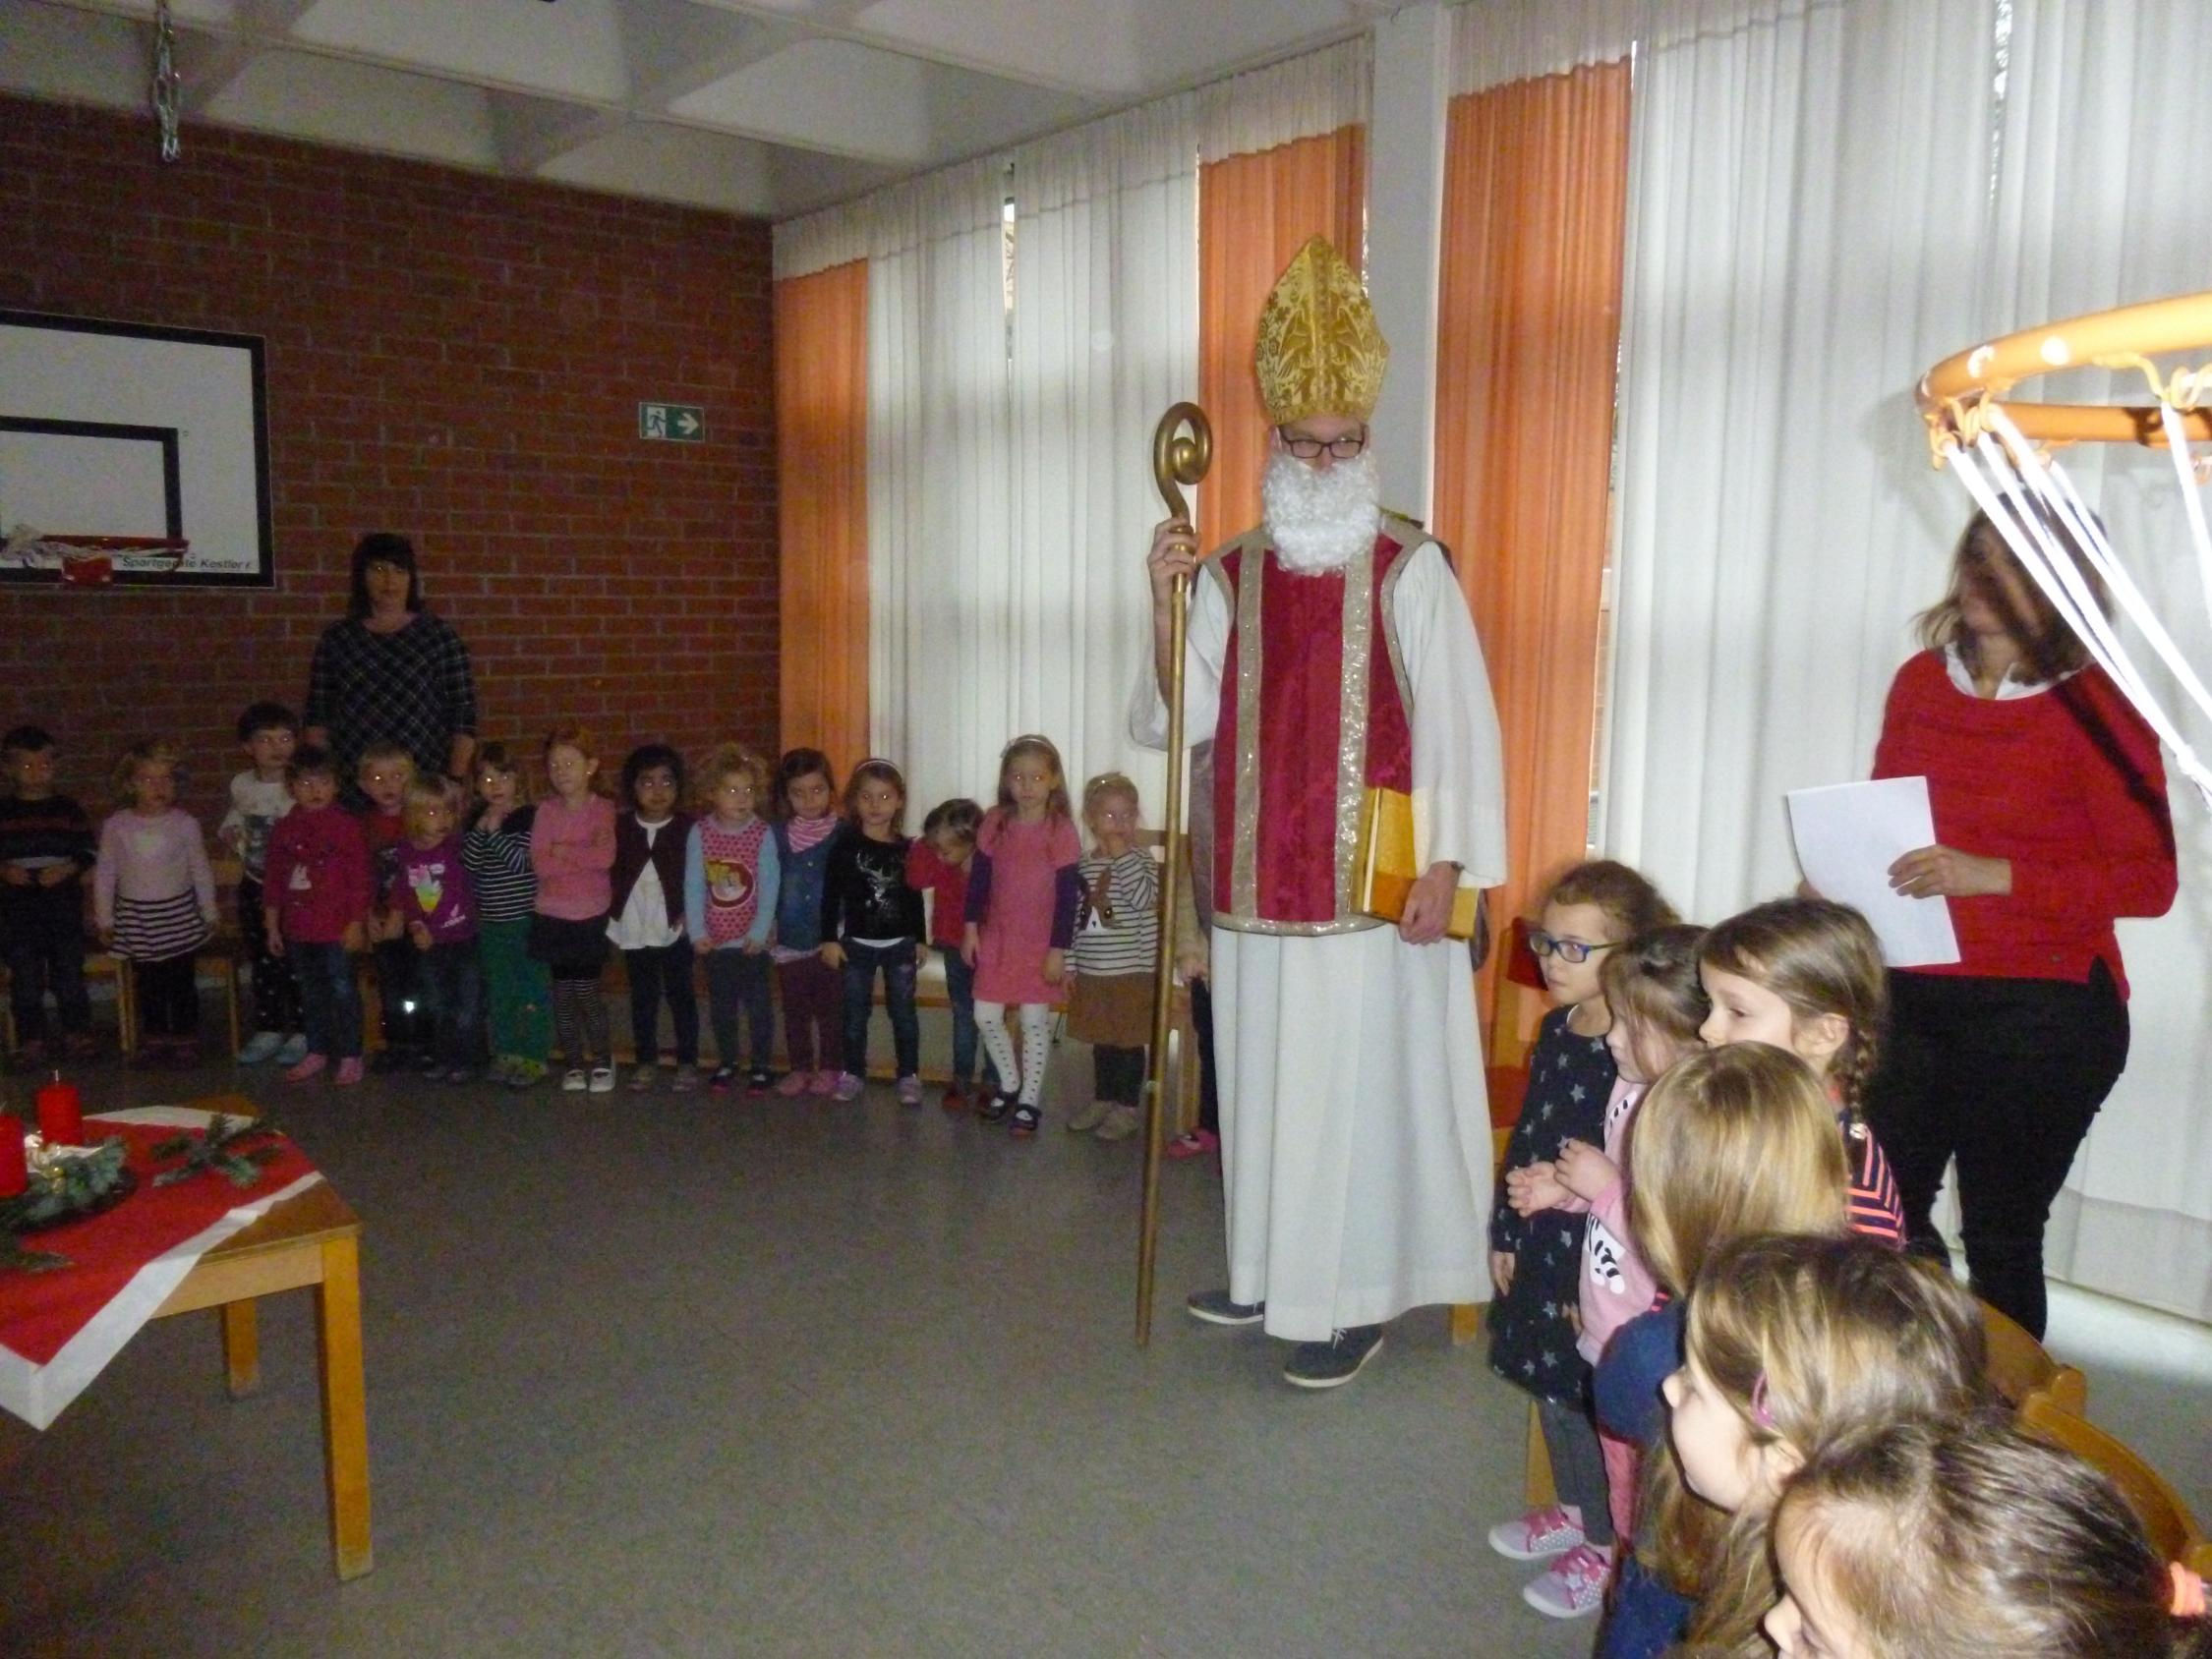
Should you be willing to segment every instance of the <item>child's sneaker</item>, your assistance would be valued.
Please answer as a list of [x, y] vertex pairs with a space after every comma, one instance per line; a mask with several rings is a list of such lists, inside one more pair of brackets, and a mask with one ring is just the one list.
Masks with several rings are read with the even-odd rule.
[[615, 1075], [612, 1066], [604, 1064], [593, 1067], [589, 1074], [588, 1089], [591, 1094], [612, 1093], [615, 1085]]
[[775, 1092], [778, 1096], [788, 1098], [799, 1096], [808, 1090], [812, 1074], [794, 1069], [784, 1076], [775, 1086]]
[[508, 1086], [517, 1089], [526, 1089], [539, 1085], [550, 1073], [550, 1067], [543, 1062], [521, 1057], [514, 1057], [510, 1063], [509, 1073], [506, 1079]]
[[826, 1097], [837, 1095], [841, 1081], [841, 1073], [821, 1069], [813, 1073], [805, 1086], [810, 1095]]
[[711, 1093], [726, 1094], [732, 1090], [735, 1080], [735, 1068], [726, 1065], [717, 1068], [710, 1077], [708, 1086]]
[[672, 1091], [678, 1093], [696, 1092], [700, 1087], [702, 1082], [699, 1066], [679, 1064], [674, 1073], [671, 1083]]
[[282, 1067], [298, 1063], [309, 1052], [309, 1039], [303, 1031], [286, 1037], [273, 1058], [273, 1063]]
[[362, 1058], [357, 1056], [341, 1058], [334, 1075], [334, 1083], [339, 1086], [353, 1086], [362, 1082], [365, 1074], [365, 1066]]
[[896, 1096], [901, 1106], [906, 1108], [919, 1108], [922, 1104], [922, 1088], [918, 1075], [908, 1074], [898, 1078], [895, 1087]]
[[1559, 1558], [1545, 1573], [1522, 1589], [1523, 1599], [1539, 1612], [1557, 1619], [1577, 1619], [1598, 1613], [1602, 1607], [1604, 1592], [1612, 1571], [1612, 1549], [1583, 1544], [1578, 1545]]
[[1495, 1552], [1509, 1559], [1521, 1561], [1543, 1560], [1571, 1550], [1586, 1543], [1586, 1535], [1577, 1517], [1557, 1505], [1530, 1512], [1516, 1519], [1494, 1525], [1487, 1534], [1490, 1545]]
[[640, 1063], [633, 1068], [629, 1084], [631, 1091], [643, 1092], [652, 1090], [657, 1082], [658, 1067], [657, 1063]]
[[322, 1072], [328, 1063], [324, 1056], [311, 1053], [282, 1073], [282, 1080], [287, 1083], [297, 1084], [308, 1082]]
[[560, 1085], [563, 1092], [585, 1092], [589, 1086], [589, 1081], [584, 1070], [579, 1067], [569, 1067], [564, 1071]]
[[834, 1099], [841, 1103], [850, 1103], [860, 1097], [864, 1087], [863, 1079], [857, 1074], [846, 1072], [837, 1077], [833, 1086]]
[[1106, 1120], [1112, 1106], [1111, 1102], [1095, 1099], [1086, 1103], [1071, 1116], [1065, 1125], [1070, 1132], [1086, 1133], [1097, 1129]]
[[764, 1069], [757, 1069], [748, 1074], [744, 1090], [744, 1094], [747, 1099], [760, 1099], [768, 1097], [772, 1091], [772, 1078], [770, 1072]]
[[1164, 1148], [1164, 1155], [1170, 1159], [1185, 1160], [1218, 1150], [1219, 1140], [1217, 1133], [1201, 1128], [1178, 1136]]
[[1125, 1104], [1113, 1105], [1095, 1131], [1095, 1138], [1107, 1142], [1118, 1142], [1137, 1134], [1142, 1126], [1142, 1117], [1137, 1108]]
[[946, 1085], [941, 1097], [941, 1105], [944, 1110], [951, 1113], [966, 1112], [969, 1104], [967, 1092], [960, 1081], [956, 1080]]
[[243, 1047], [237, 1056], [239, 1063], [246, 1065], [259, 1065], [272, 1060], [282, 1048], [285, 1039], [281, 1033], [271, 1030], [262, 1030], [254, 1034]]

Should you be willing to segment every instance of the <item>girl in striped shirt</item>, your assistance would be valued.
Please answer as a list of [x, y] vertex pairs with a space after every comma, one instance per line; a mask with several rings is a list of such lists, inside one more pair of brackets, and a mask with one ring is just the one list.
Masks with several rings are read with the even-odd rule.
[[531, 1087], [545, 1078], [553, 1038], [551, 970], [529, 953], [529, 938], [538, 883], [529, 858], [535, 814], [522, 762], [504, 743], [485, 743], [477, 753], [476, 784], [481, 806], [462, 841], [462, 863], [475, 885], [479, 914], [478, 947], [486, 985], [493, 1080], [517, 1089]]
[[1077, 868], [1083, 893], [1073, 952], [1076, 979], [1069, 1005], [1070, 1034], [1093, 1046], [1093, 1100], [1068, 1119], [1071, 1132], [1094, 1131], [1100, 1140], [1119, 1141], [1136, 1133], [1141, 1121], [1138, 1107], [1152, 1023], [1154, 976], [1158, 940], [1159, 867], [1147, 851], [1135, 845], [1140, 806], [1135, 785], [1122, 773], [1105, 773], [1085, 784], [1081, 812], [1093, 848]]
[[1857, 1110], [1878, 1059], [1878, 1038], [1887, 1014], [1887, 984], [1881, 950], [1869, 923], [1855, 909], [1824, 899], [1793, 897], [1758, 905], [1710, 930], [1699, 947], [1699, 977], [1713, 1008], [1700, 1034], [1713, 1048], [1745, 1041], [1765, 1042], [1796, 1053], [1826, 1085], [1834, 1104], [1851, 1170], [1850, 1222], [1853, 1230], [1901, 1248], [1904, 1231], [1899, 1194], [1886, 1155]]
[[197, 1063], [199, 1012], [195, 976], [195, 956], [217, 923], [215, 888], [201, 824], [174, 804], [177, 791], [177, 751], [164, 741], [145, 740], [131, 745], [117, 766], [115, 782], [130, 804], [103, 822], [94, 871], [95, 921], [101, 942], [129, 962], [144, 1034], [137, 1063], [188, 1065]]

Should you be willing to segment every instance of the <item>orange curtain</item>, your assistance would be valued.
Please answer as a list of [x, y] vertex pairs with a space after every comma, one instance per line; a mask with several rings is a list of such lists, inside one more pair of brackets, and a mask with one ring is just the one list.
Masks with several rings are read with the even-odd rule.
[[1261, 510], [1259, 486], [1268, 428], [1258, 397], [1252, 362], [1260, 310], [1282, 271], [1310, 235], [1327, 235], [1354, 267], [1364, 267], [1366, 183], [1365, 127], [1355, 125], [1254, 153], [1237, 155], [1201, 166], [1199, 185], [1199, 400], [1211, 423], [1214, 444], [1213, 464], [1199, 497], [1198, 528], [1201, 545], [1209, 549], [1255, 523]]
[[1435, 531], [1453, 549], [1487, 659], [1503, 734], [1510, 876], [1496, 921], [1522, 913], [1546, 876], [1585, 851], [1592, 776], [1626, 203], [1630, 75], [1621, 61], [1499, 86], [1452, 100], [1447, 135], [1437, 370]]
[[774, 284], [780, 527], [780, 744], [820, 747], [842, 768], [868, 753], [869, 588], [866, 472], [867, 262], [859, 260]]

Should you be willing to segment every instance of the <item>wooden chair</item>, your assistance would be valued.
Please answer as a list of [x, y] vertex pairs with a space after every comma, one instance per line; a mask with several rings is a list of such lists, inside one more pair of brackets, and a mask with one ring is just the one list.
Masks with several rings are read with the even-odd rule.
[[[135, 1038], [130, 998], [130, 976], [122, 971], [123, 963], [99, 943], [92, 919], [91, 884], [88, 879], [84, 882], [85, 903], [85, 948], [84, 975], [88, 987], [102, 978], [117, 982], [118, 1042], [126, 1051]], [[0, 963], [0, 1046], [11, 1059], [19, 1050], [21, 1038], [13, 1015], [11, 975], [5, 965]]]
[[1988, 1375], [1995, 1394], [2016, 1410], [2033, 1395], [2042, 1395], [2052, 1406], [2078, 1416], [2085, 1412], [2087, 1384], [2083, 1373], [2074, 1367], [2058, 1363], [2024, 1328], [1984, 1301], [1980, 1305], [1988, 1347]]
[[2212, 1576], [2212, 1547], [2172, 1486], [2125, 1443], [2059, 1403], [2049, 1394], [2031, 1393], [2018, 1408], [2018, 1422], [2025, 1431], [2071, 1454], [2100, 1470], [2114, 1483], [2143, 1525], [2152, 1544], [2163, 1559], [2180, 1563], [2202, 1575]]

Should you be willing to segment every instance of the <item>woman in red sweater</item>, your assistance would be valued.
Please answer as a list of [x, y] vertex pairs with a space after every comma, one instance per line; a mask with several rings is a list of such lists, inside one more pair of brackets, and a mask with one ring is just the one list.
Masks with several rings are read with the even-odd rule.
[[1930, 1213], [1948, 1162], [1956, 1157], [1963, 1240], [1975, 1291], [2040, 1338], [2045, 1328], [2043, 1230], [2081, 1141], [2125, 1064], [2128, 1044], [2126, 989], [2113, 919], [2163, 914], [2176, 897], [2177, 858], [2157, 739], [2025, 574], [1988, 519], [1977, 513], [1958, 542], [1948, 596], [1919, 620], [1923, 652], [1904, 663], [1891, 688], [1873, 776], [1927, 776], [1939, 844], [1904, 854], [1889, 871], [1896, 891], [1948, 899], [1962, 957], [1957, 964], [1891, 972], [1892, 1038], [1865, 1112], [1890, 1156], [1903, 1199], [1911, 1249], [1946, 1256]]

